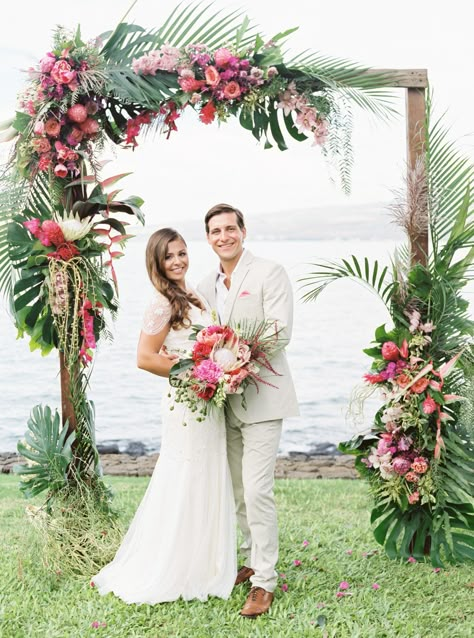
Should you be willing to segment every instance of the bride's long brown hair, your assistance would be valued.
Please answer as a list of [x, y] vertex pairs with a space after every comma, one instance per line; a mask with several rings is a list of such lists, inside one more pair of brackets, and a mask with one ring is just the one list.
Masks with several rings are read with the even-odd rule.
[[171, 327], [177, 329], [190, 326], [191, 322], [189, 318], [190, 305], [193, 305], [201, 309], [205, 308], [198, 297], [192, 293], [184, 290], [178, 286], [175, 282], [169, 280], [165, 274], [165, 260], [168, 250], [168, 246], [170, 242], [181, 240], [186, 245], [184, 238], [175, 230], [171, 228], [163, 228], [153, 233], [149, 238], [146, 249], [146, 265], [149, 277], [155, 289], [166, 297], [169, 301], [171, 305], [171, 318], [170, 323]]

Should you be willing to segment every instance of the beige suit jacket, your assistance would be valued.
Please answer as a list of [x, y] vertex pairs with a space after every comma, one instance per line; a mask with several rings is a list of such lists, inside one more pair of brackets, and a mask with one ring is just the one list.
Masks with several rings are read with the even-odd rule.
[[[229, 292], [225, 304], [224, 315], [221, 319], [222, 323], [234, 325], [245, 320], [252, 321], [276, 320], [281, 331], [280, 335], [288, 343], [291, 337], [293, 317], [293, 298], [291, 285], [287, 273], [281, 265], [252, 255], [249, 251], [245, 249], [238, 268], [232, 277]], [[261, 376], [276, 387], [259, 383], [257, 389], [252, 383], [245, 391], [246, 409], [242, 405], [242, 395], [234, 395], [229, 398], [231, 408], [237, 417], [244, 423], [251, 423], [297, 416], [299, 412], [295, 391], [284, 348], [270, 360], [274, 369], [280, 376], [276, 376], [263, 367]], [[198, 290], [203, 296], [212, 310], [216, 310], [216, 272], [214, 271], [199, 284]]]

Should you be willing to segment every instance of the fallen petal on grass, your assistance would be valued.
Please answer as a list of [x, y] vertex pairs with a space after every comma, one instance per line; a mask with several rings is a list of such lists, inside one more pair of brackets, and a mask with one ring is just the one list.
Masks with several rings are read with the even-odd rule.
[[288, 590], [288, 584], [284, 583], [281, 587], [281, 589], [283, 592], [287, 592]]
[[380, 589], [380, 585], [377, 583], [373, 583], [372, 588], [372, 589], [376, 590]]
[[410, 556], [407, 560], [408, 563], [413, 563], [411, 564], [417, 563], [417, 560], [412, 556]]
[[302, 564], [302, 562], [300, 560], [296, 559], [294, 560], [293, 561], [294, 566], [301, 566]]
[[345, 590], [349, 589], [350, 585], [349, 584], [347, 581], [342, 581], [339, 585], [339, 590]]

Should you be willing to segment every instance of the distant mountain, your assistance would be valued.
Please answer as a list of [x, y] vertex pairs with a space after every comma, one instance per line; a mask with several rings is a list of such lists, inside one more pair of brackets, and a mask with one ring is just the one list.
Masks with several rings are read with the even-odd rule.
[[[262, 213], [253, 215], [246, 213], [246, 224], [249, 235], [253, 240], [291, 240], [366, 239], [403, 239], [403, 231], [393, 223], [389, 214], [386, 203], [371, 203], [352, 205], [338, 205]], [[180, 223], [179, 226], [186, 229], [186, 237], [193, 240], [203, 239], [203, 222], [194, 218]]]

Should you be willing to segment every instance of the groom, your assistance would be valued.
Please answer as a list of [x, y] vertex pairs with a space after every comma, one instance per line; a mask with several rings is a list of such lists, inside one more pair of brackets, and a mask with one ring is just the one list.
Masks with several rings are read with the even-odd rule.
[[[272, 385], [261, 383], [257, 390], [252, 384], [245, 390], [246, 408], [242, 407], [242, 397], [238, 395], [231, 396], [226, 414], [227, 450], [233, 485], [237, 517], [244, 539], [241, 548], [245, 556], [245, 564], [238, 571], [235, 585], [250, 580], [252, 587], [240, 615], [252, 618], [269, 611], [277, 581], [276, 564], [278, 557], [278, 537], [277, 518], [273, 492], [275, 462], [280, 440], [283, 418], [298, 415], [298, 405], [284, 350], [282, 348], [272, 359], [272, 366], [280, 376], [275, 376], [264, 369], [261, 376]], [[227, 204], [218, 204], [209, 210], [205, 217], [207, 240], [220, 259], [220, 267], [200, 283], [198, 290], [217, 313], [222, 324], [234, 324], [246, 320], [254, 321], [275, 320], [280, 330], [279, 335], [287, 344], [291, 336], [293, 308], [292, 291], [288, 277], [282, 265], [254, 256], [243, 247], [246, 231], [243, 214], [237, 209]]]

